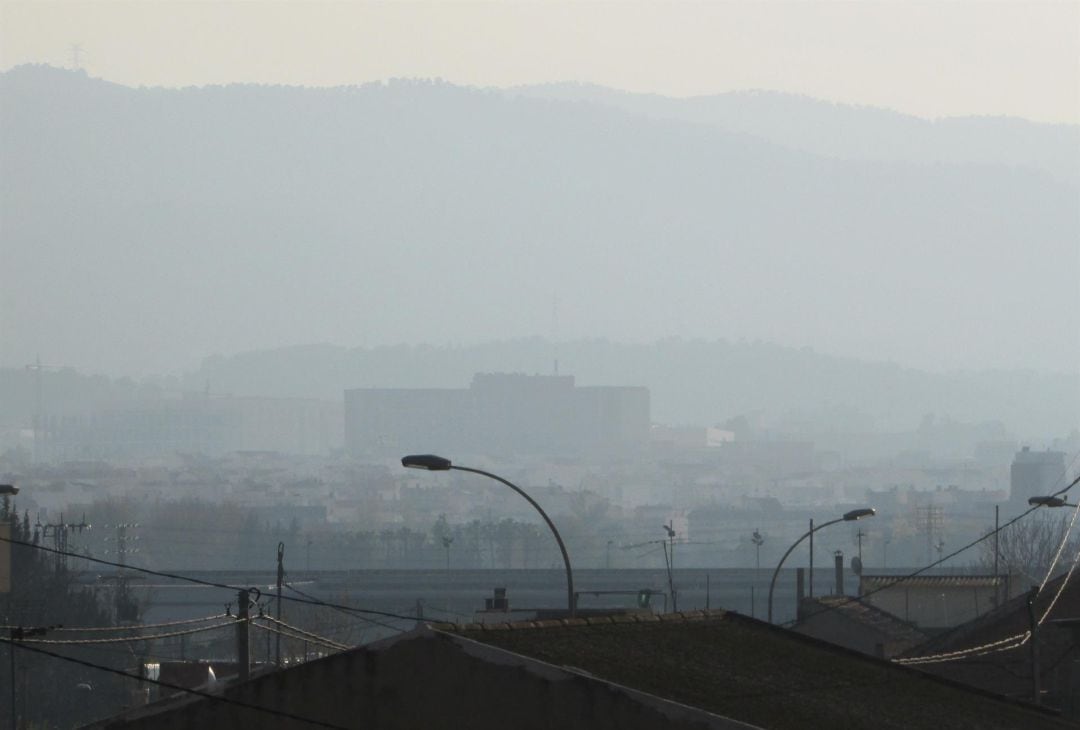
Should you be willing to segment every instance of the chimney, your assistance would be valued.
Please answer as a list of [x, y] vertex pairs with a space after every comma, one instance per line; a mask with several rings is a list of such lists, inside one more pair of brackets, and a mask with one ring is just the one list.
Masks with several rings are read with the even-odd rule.
[[801, 620], [803, 617], [803, 603], [805, 595], [805, 569], [801, 567], [796, 569], [796, 620]]
[[835, 595], [841, 596], [845, 595], [844, 586], [843, 552], [837, 549], [834, 554], [835, 576]]

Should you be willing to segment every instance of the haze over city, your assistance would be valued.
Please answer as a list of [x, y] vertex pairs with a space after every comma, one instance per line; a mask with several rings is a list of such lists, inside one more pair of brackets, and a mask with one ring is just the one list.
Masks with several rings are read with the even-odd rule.
[[[189, 371], [208, 355], [320, 342], [359, 347], [402, 343], [467, 344], [527, 336], [645, 342], [671, 337], [762, 341], [929, 370], [1012, 368], [1075, 373], [1080, 352], [1073, 280], [1077, 271], [1078, 19], [1076, 3], [691, 3], [618, 5], [599, 3], [5, 3], [0, 48], [6, 91], [7, 234], [0, 363], [19, 368], [37, 355], [91, 372], [133, 376]], [[86, 78], [41, 75], [32, 84], [10, 69], [26, 63], [81, 68]], [[66, 193], [78, 193], [92, 221], [48, 212]], [[46, 126], [41, 117], [61, 85], [80, 95]], [[23, 176], [21, 166], [55, 168], [60, 177]], [[186, 134], [193, 117], [205, 124], [206, 138]], [[66, 161], [73, 147], [90, 160], [71, 169]], [[87, 141], [85, 133], [108, 120], [112, 131]], [[86, 202], [92, 194], [114, 209], [108, 216]], [[24, 126], [34, 131], [39, 149], [21, 143]], [[63, 266], [74, 254], [97, 270]], [[139, 200], [152, 189], [171, 203]]]
[[1062, 2], [549, 2], [16, 2], [0, 0], [0, 626], [0, 684], [11, 684], [11, 727], [231, 727], [272, 721], [335, 727], [639, 727], [881, 728], [1052, 727], [1078, 720], [1071, 634], [1042, 623], [1080, 618], [1080, 540], [1069, 494], [1080, 472], [1080, 3]]

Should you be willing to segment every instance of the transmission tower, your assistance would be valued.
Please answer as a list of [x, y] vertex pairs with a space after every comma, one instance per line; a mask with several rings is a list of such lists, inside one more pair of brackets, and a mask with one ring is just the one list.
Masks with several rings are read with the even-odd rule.
[[944, 525], [943, 507], [931, 504], [924, 507], [917, 507], [917, 529], [924, 534], [926, 542], [926, 564], [933, 562], [933, 553], [936, 548], [937, 541], [935, 537], [939, 538]]
[[79, 523], [67, 523], [62, 513], [60, 523], [41, 523], [40, 519], [35, 525], [35, 534], [34, 539], [35, 543], [52, 538], [53, 546], [56, 551], [56, 570], [65, 570], [67, 566], [67, 560], [69, 533], [77, 531], [81, 534], [85, 530], [90, 529], [91, 525], [85, 521], [85, 514]]

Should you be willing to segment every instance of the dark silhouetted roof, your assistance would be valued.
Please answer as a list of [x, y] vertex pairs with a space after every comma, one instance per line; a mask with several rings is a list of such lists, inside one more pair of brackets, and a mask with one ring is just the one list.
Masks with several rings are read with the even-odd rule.
[[905, 621], [891, 613], [849, 596], [824, 596], [804, 599], [802, 609], [808, 620], [818, 611], [833, 611], [849, 620], [870, 628], [891, 641], [909, 646], [914, 646], [927, 640], [927, 636], [912, 623]]
[[434, 628], [558, 666], [576, 668], [590, 675], [764, 728], [802, 730], [809, 727], [886, 730], [933, 729], [1057, 728], [1073, 726], [1030, 706], [958, 685], [922, 672], [877, 659], [733, 613], [716, 611], [661, 615], [631, 615], [583, 619], [488, 625], [435, 624]]

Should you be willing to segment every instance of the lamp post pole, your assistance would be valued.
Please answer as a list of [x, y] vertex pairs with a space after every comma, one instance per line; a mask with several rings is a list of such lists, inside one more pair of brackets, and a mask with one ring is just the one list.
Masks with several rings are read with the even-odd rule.
[[876, 514], [873, 508], [865, 508], [849, 511], [841, 517], [831, 520], [816, 526], [813, 525], [813, 520], [810, 521], [810, 529], [796, 540], [786, 551], [777, 565], [771, 579], [768, 597], [768, 622], [773, 624], [773, 597], [776, 581], [781, 568], [786, 559], [803, 540], [812, 537], [814, 533], [828, 526], [844, 521], [853, 521]]
[[408, 468], [415, 468], [433, 471], [443, 471], [454, 470], [472, 473], [484, 476], [499, 482], [512, 489], [527, 501], [541, 516], [554, 536], [560, 550], [565, 567], [567, 587], [567, 604], [570, 617], [574, 617], [576, 613], [576, 604], [574, 592], [572, 567], [568, 553], [560, 534], [552, 521], [547, 514], [534, 499], [523, 490], [509, 481], [495, 474], [475, 468], [453, 465], [450, 460], [433, 455], [412, 455], [403, 457], [402, 465]]

